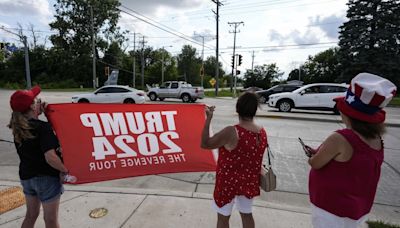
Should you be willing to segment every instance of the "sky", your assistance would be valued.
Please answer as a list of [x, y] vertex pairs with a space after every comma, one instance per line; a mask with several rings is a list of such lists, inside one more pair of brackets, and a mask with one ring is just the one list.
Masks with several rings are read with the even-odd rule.
[[[237, 68], [243, 72], [251, 66], [276, 63], [286, 78], [289, 72], [307, 60], [308, 56], [314, 55], [331, 47], [337, 46], [339, 26], [346, 20], [347, 0], [222, 0], [219, 12], [219, 49], [220, 59], [226, 72], [231, 72], [231, 58], [233, 50], [234, 27], [229, 25], [228, 22], [244, 22], [237, 28], [236, 41], [236, 54], [243, 55], [243, 64]], [[202, 39], [199, 35], [204, 36], [205, 43], [204, 56], [215, 56], [216, 38], [216, 22], [215, 18], [216, 4], [211, 0], [121, 0], [121, 9], [139, 17], [165, 29], [163, 30], [142, 21], [123, 12], [119, 22], [121, 29], [129, 31], [129, 41], [123, 45], [128, 50], [133, 49], [133, 32], [138, 33], [145, 36], [146, 45], [156, 48], [164, 48], [174, 55], [179, 53], [183, 45], [189, 44], [196, 48], [200, 57], [202, 50]], [[0, 0], [0, 25], [10, 29], [17, 28], [19, 23], [26, 30], [31, 24], [39, 37], [39, 43], [52, 45], [48, 38], [52, 33], [48, 24], [54, 20], [54, 6], [55, 0]], [[19, 43], [15, 36], [0, 30], [0, 41]], [[254, 52], [254, 61], [252, 57]]]

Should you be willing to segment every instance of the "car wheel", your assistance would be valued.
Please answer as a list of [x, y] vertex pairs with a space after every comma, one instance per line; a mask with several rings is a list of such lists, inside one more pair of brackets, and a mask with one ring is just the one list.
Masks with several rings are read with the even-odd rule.
[[135, 104], [135, 101], [133, 99], [129, 98], [125, 99], [123, 103], [126, 104]]
[[260, 96], [259, 101], [259, 102], [263, 104], [267, 102], [267, 98], [264, 96]]
[[82, 99], [78, 100], [78, 103], [89, 103], [89, 100], [85, 99]]
[[191, 98], [190, 95], [185, 93], [185, 95], [184, 93], [181, 97], [183, 102], [188, 103], [186, 102], [190, 102]]
[[290, 112], [293, 107], [293, 105], [291, 101], [287, 100], [282, 100], [284, 101], [280, 101], [278, 105], [278, 107], [279, 111], [284, 112]]
[[155, 101], [157, 99], [157, 95], [155, 93], [151, 93], [150, 92], [149, 97], [151, 101]]
[[159, 97], [160, 102], [161, 101], [164, 101], [166, 99], [164, 98]]

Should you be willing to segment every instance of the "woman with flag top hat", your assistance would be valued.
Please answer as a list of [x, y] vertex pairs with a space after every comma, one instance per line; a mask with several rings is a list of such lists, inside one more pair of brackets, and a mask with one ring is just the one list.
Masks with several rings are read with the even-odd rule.
[[346, 127], [331, 134], [316, 150], [312, 149], [312, 154], [308, 162], [311, 167], [309, 178], [309, 188], [312, 216], [312, 223], [315, 228], [329, 227], [334, 228], [355, 228], [361, 226], [365, 222], [373, 204], [381, 171], [381, 167], [384, 157], [384, 147], [382, 137], [385, 131], [384, 123], [385, 119], [385, 113], [383, 109], [396, 94], [396, 86], [391, 82], [379, 76], [368, 73], [361, 73], [353, 78], [345, 97], [339, 97], [334, 99], [340, 112], [342, 120]]
[[39, 86], [35, 86], [30, 90], [19, 90], [13, 93], [10, 99], [10, 105], [12, 110], [12, 114], [10, 122], [8, 126], [12, 131], [17, 152], [20, 159], [19, 170], [19, 175], [25, 196], [27, 209], [25, 218], [22, 224], [22, 228], [29, 227], [33, 227], [40, 212], [40, 206], [43, 206], [44, 219], [46, 227], [59, 227], [58, 216], [58, 212], [60, 201], [60, 197], [63, 192], [62, 178], [64, 174], [68, 173], [67, 168], [63, 165], [59, 151], [59, 143], [50, 124], [47, 122], [39, 120], [38, 117], [43, 111], [46, 104], [41, 102], [37, 97], [41, 90]]

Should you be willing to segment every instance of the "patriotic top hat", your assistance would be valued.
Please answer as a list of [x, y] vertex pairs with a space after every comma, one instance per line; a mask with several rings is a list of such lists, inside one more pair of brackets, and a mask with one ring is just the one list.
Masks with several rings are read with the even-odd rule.
[[361, 73], [352, 79], [351, 84], [347, 92], [345, 97], [339, 97], [334, 99], [337, 103], [337, 109], [342, 113], [354, 119], [355, 119], [370, 123], [380, 123], [384, 122], [386, 113], [383, 109], [395, 95], [397, 88], [392, 82], [379, 76], [368, 73]]

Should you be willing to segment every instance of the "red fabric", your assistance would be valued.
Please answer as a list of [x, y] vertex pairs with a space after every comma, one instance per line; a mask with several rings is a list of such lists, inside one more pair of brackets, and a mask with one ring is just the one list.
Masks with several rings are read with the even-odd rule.
[[219, 155], [216, 174], [216, 182], [214, 192], [214, 199], [218, 207], [222, 207], [226, 204], [232, 201], [233, 198], [237, 195], [243, 195], [250, 199], [256, 196], [260, 195], [259, 181], [259, 177], [261, 169], [263, 155], [267, 145], [267, 136], [265, 130], [263, 129], [258, 133], [251, 132], [237, 125], [235, 127], [239, 137], [238, 143], [235, 149], [229, 151], [223, 147], [219, 148]]
[[371, 123], [380, 123], [384, 122], [386, 116], [386, 112], [384, 110], [380, 110], [374, 114], [372, 115], [371, 115], [358, 111], [350, 106], [345, 100], [347, 98], [343, 97], [338, 97], [333, 100], [336, 102], [338, 110], [347, 116], [366, 122]]
[[61, 145], [64, 162], [71, 175], [77, 177], [76, 184], [108, 180], [129, 177], [154, 174], [188, 172], [214, 171], [216, 167], [216, 162], [211, 150], [200, 149], [201, 134], [205, 121], [204, 105], [194, 104], [177, 104], [173, 105], [167, 104], [50, 104], [46, 110], [47, 116], [56, 132]]
[[22, 112], [28, 111], [34, 100], [39, 93], [40, 93], [41, 89], [39, 86], [35, 86], [30, 90], [18, 90], [12, 94], [11, 98], [10, 99], [10, 105], [13, 111]]
[[332, 160], [322, 168], [317, 170], [311, 169], [309, 177], [309, 186], [310, 200], [314, 205], [340, 217], [346, 217], [357, 220], [370, 212], [376, 192], [378, 182], [380, 177], [381, 167], [384, 158], [383, 143], [381, 150], [375, 150], [370, 147], [356, 135], [351, 129], [343, 129], [336, 132], [347, 138], [345, 139], [353, 146], [353, 157], [347, 162], [339, 162]]

